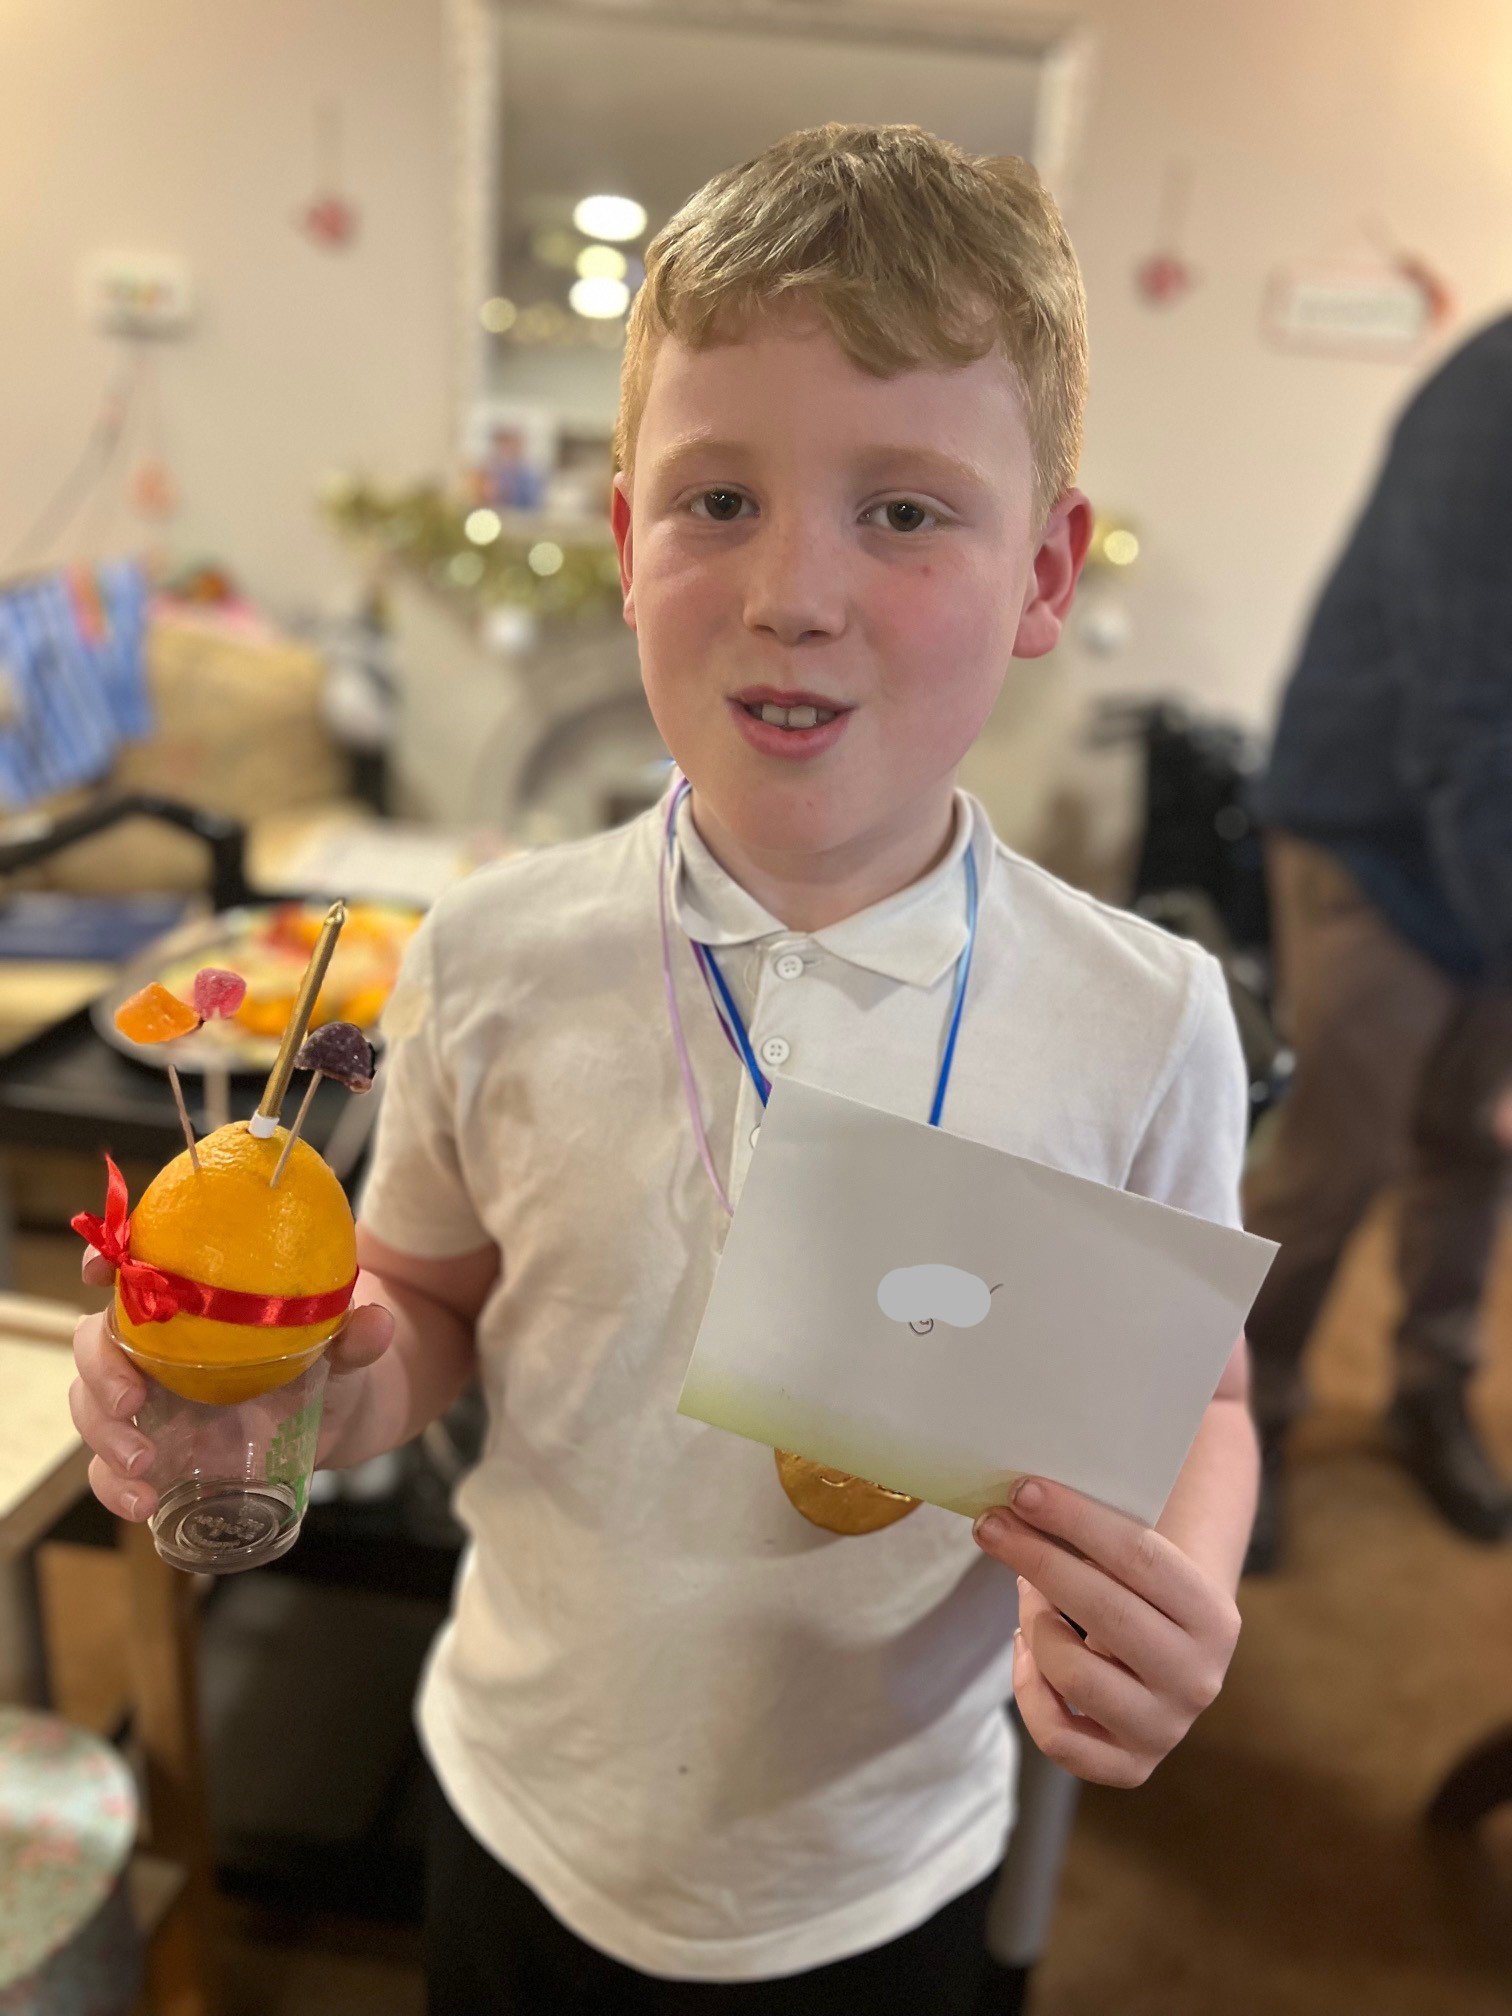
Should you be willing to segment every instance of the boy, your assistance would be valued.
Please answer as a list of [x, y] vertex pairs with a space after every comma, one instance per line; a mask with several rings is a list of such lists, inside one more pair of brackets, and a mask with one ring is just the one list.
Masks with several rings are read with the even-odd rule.
[[[487, 1447], [456, 1498], [471, 1543], [420, 1696], [419, 1725], [440, 1785], [428, 1938], [432, 2009], [969, 2012], [981, 1963], [983, 1910], [1009, 1822], [1013, 1743], [1001, 1706], [1011, 1690], [1037, 1743], [1085, 1778], [1139, 1784], [1218, 1691], [1238, 1632], [1233, 1594], [1252, 1510], [1256, 1464], [1239, 1342], [1156, 1533], [1048, 1482], [977, 1526], [927, 1506], [879, 1532], [843, 1539], [805, 1524], [781, 1492], [769, 1451], [677, 1416], [676, 1397], [761, 1117], [754, 1077], [732, 1056], [688, 943], [706, 951], [760, 1063], [922, 1118], [936, 1077], [965, 924], [968, 849], [980, 890], [980, 929], [943, 1121], [955, 1131], [1233, 1223], [1246, 1100], [1237, 1044], [1216, 966], [1192, 947], [1071, 891], [1001, 847], [953, 775], [996, 699], [1010, 656], [1045, 653], [1058, 637], [1090, 536], [1090, 506], [1073, 486], [1086, 368], [1081, 280], [1053, 204], [1021, 162], [974, 160], [914, 128], [825, 128], [793, 136], [703, 189], [651, 246], [625, 360], [613, 524], [650, 707], [693, 795], [613, 833], [480, 872], [436, 906], [406, 970], [422, 1026], [396, 1042], [359, 1236], [374, 1308], [355, 1322], [327, 1402], [322, 1461], [351, 1465], [418, 1434], [477, 1374], [490, 1404]], [[130, 1372], [83, 1324], [76, 1408], [104, 1502], [140, 1518], [152, 1499], [128, 1481]]]

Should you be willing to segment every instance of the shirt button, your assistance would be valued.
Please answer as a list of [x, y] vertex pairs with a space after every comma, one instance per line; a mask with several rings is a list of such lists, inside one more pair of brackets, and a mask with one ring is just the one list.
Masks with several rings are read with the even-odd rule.
[[791, 1045], [787, 1040], [779, 1036], [773, 1036], [763, 1041], [760, 1051], [761, 1060], [770, 1067], [780, 1067], [788, 1061], [791, 1055]]
[[776, 959], [773, 970], [779, 979], [792, 980], [802, 976], [804, 969], [804, 962], [797, 953], [785, 953]]
[[749, 1145], [754, 1150], [757, 1145], [761, 1129], [759, 1123], [752, 1128], [749, 1137]]

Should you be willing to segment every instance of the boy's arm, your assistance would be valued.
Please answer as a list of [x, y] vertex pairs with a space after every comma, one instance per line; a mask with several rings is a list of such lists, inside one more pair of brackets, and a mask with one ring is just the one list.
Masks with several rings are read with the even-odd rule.
[[1255, 1514], [1259, 1472], [1258, 1444], [1248, 1405], [1248, 1345], [1242, 1334], [1227, 1364], [1156, 1528], [1230, 1594], [1237, 1588]]
[[340, 1362], [334, 1355], [317, 1457], [318, 1467], [346, 1468], [409, 1442], [451, 1406], [476, 1373], [476, 1322], [500, 1272], [498, 1248], [490, 1245], [468, 1254], [436, 1259], [409, 1254], [384, 1243], [358, 1223], [358, 1257], [362, 1269], [355, 1298], [361, 1317]]

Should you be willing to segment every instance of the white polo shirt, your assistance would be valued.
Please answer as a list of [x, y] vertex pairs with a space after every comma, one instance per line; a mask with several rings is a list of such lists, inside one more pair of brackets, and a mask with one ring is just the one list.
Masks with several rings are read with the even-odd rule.
[[[607, 834], [481, 870], [443, 897], [415, 940], [406, 973], [430, 998], [423, 1027], [393, 1047], [363, 1219], [384, 1242], [432, 1258], [498, 1245], [503, 1272], [477, 1327], [489, 1423], [484, 1453], [455, 1496], [469, 1542], [418, 1701], [422, 1742], [453, 1805], [472, 1832], [584, 1940], [653, 1975], [731, 1981], [808, 1970], [900, 1936], [994, 1869], [1009, 1826], [1014, 1755], [1007, 1719], [1016, 1584], [976, 1549], [966, 1520], [928, 1506], [881, 1533], [842, 1539], [807, 1525], [781, 1492], [770, 1450], [679, 1416], [675, 1404], [728, 1225], [696, 1150], [668, 1025], [656, 911], [663, 812]], [[1244, 1068], [1219, 968], [1194, 946], [1072, 890], [997, 843], [979, 803], [961, 794], [950, 856], [921, 882], [864, 912], [810, 935], [785, 929], [713, 861], [682, 808], [674, 903], [677, 994], [713, 1151], [737, 1199], [760, 1116], [755, 1094], [720, 1030], [683, 932], [712, 945], [769, 1074], [789, 1073], [900, 1114], [927, 1118], [966, 922], [964, 847], [976, 850], [980, 929], [943, 1126], [966, 1136], [1235, 1225], [1246, 1108]]]

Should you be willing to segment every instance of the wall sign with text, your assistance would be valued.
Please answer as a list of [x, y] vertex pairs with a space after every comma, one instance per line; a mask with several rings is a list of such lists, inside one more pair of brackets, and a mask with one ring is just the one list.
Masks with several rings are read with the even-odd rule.
[[1448, 292], [1430, 270], [1409, 256], [1398, 260], [1372, 260], [1296, 262], [1278, 270], [1268, 283], [1261, 323], [1266, 337], [1278, 347], [1301, 352], [1393, 361], [1412, 358], [1450, 315]]

